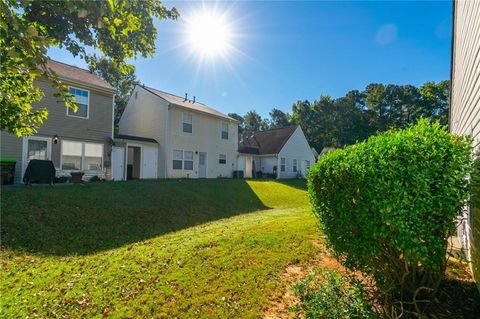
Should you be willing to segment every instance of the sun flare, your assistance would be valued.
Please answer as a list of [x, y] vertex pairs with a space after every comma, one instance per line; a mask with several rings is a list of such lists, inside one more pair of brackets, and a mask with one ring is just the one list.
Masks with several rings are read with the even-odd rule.
[[225, 20], [225, 17], [214, 12], [203, 12], [196, 15], [187, 21], [187, 28], [188, 42], [194, 52], [198, 53], [203, 57], [225, 56], [229, 50], [231, 38], [231, 31], [229, 25]]

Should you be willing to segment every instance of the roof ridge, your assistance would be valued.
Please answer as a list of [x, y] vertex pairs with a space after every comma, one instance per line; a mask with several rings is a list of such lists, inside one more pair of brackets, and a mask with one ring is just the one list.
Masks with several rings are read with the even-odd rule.
[[[182, 99], [184, 99], [184, 97], [168, 92], [158, 89], [144, 85], [144, 87], [145, 87], [151, 90], [158, 91], [162, 93], [163, 93]], [[202, 102], [195, 100], [195, 103], [197, 103], [209, 108], [213, 109], [214, 110], [213, 108], [208, 106]]]
[[[254, 133], [265, 132], [267, 132], [275, 130], [280, 130], [285, 129], [296, 128], [300, 125], [298, 124], [294, 125], [292, 125], [284, 127], [276, 128], [272, 128], [265, 130], [253, 131], [253, 132]], [[243, 132], [245, 133], [253, 133], [249, 132]]]

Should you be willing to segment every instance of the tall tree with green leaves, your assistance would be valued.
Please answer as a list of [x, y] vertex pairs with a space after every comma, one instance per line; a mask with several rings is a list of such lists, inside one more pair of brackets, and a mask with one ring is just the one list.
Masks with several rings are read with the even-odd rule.
[[154, 56], [157, 31], [153, 22], [154, 18], [161, 19], [175, 19], [179, 16], [175, 8], [166, 9], [159, 0], [134, 1], [130, 0], [116, 1], [112, 0], [102, 1], [79, 0], [75, 1], [3, 0], [0, 4], [0, 85], [1, 93], [0, 110], [0, 128], [20, 136], [34, 134], [49, 114], [44, 107], [32, 109], [32, 103], [40, 101], [44, 93], [34, 86], [35, 79], [40, 76], [49, 79], [57, 90], [56, 96], [65, 102], [66, 106], [76, 109], [75, 99], [69, 94], [67, 86], [59, 80], [56, 74], [47, 68], [47, 49], [53, 46], [64, 48], [89, 63], [93, 56], [86, 51], [91, 48], [111, 60], [121, 73], [127, 73], [132, 69], [124, 62], [129, 58]]
[[247, 112], [245, 116], [244, 117], [244, 130], [248, 132], [258, 131], [268, 129], [269, 125], [267, 121], [260, 116], [255, 110], [250, 110], [252, 111]]
[[291, 125], [292, 125], [290, 117], [290, 114], [284, 112], [276, 108], [273, 108], [271, 112], [269, 113], [270, 117], [270, 128], [280, 128], [287, 127]]

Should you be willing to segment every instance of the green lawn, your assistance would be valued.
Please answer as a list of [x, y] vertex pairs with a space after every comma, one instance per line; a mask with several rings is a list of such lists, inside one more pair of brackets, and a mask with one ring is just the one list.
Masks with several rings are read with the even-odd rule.
[[310, 211], [303, 181], [293, 180], [284, 182], [228, 180], [168, 180], [164, 181], [139, 181], [3, 190], [1, 199], [2, 263], [0, 286], [1, 317], [12, 318], [38, 317], [101, 318], [106, 315], [115, 318], [258, 318], [268, 304], [268, 297], [274, 294], [283, 294], [279, 278], [288, 264], [303, 262], [312, 257], [318, 249], [311, 242], [319, 238], [316, 222]]

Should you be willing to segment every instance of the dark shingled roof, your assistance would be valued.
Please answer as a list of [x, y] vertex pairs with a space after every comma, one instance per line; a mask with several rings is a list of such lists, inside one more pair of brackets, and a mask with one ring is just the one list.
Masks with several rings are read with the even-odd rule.
[[151, 138], [142, 137], [129, 135], [115, 133], [114, 136], [115, 139], [121, 139], [138, 141], [154, 143], [158, 143], [155, 139]]
[[263, 131], [249, 132], [239, 134], [239, 144], [238, 151], [241, 153], [245, 153], [262, 155], [273, 154], [278, 154], [298, 126], [292, 126], [290, 127], [282, 128]]
[[47, 64], [47, 68], [57, 73], [60, 78], [83, 82], [83, 83], [99, 87], [110, 90], [115, 90], [112, 86], [102, 79], [95, 74], [85, 69], [74, 66], [53, 60], [48, 60]]

